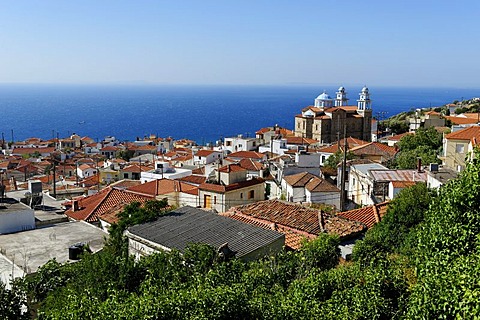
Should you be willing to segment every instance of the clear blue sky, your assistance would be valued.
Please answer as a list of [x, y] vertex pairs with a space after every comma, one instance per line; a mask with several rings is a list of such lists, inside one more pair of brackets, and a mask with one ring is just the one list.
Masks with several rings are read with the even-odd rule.
[[151, 0], [112, 1], [96, 0], [71, 1], [67, 0], [0, 1], [0, 83], [124, 83], [221, 84], [309, 84], [335, 85], [480, 87], [480, 0], [357, 1], [243, 0], [239, 1], [217, 0]]

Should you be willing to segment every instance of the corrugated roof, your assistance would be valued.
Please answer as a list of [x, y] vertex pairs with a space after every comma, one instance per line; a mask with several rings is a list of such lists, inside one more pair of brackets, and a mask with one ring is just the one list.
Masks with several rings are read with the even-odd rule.
[[284, 240], [284, 235], [276, 231], [263, 229], [199, 209], [188, 206], [178, 209], [165, 216], [160, 217], [156, 221], [128, 228], [129, 232], [134, 235], [148, 240], [168, 248], [180, 250], [182, 253], [190, 243], [204, 243], [213, 246], [217, 248], [228, 242], [228, 247], [236, 253], [236, 257], [241, 257], [261, 248], [269, 245], [283, 238]]

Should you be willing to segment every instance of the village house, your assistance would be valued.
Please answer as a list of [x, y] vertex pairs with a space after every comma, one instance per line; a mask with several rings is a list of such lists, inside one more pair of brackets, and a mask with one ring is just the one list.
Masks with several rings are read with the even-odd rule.
[[173, 167], [169, 162], [157, 160], [155, 163], [154, 169], [145, 172], [143, 171], [141, 172], [141, 176], [140, 178], [143, 183], [154, 180], [161, 179], [178, 179], [192, 174], [192, 170], [183, 168]]
[[330, 205], [340, 209], [340, 190], [334, 185], [320, 177], [307, 172], [303, 172], [297, 174], [286, 176], [282, 179], [282, 189], [286, 197], [287, 201], [291, 202], [308, 203], [320, 203]]
[[133, 186], [128, 188], [129, 191], [153, 197], [158, 200], [167, 199], [169, 205], [180, 207], [188, 205], [196, 207], [200, 205], [198, 187], [188, 183], [181, 181], [166, 179], [160, 179]]
[[159, 217], [156, 221], [134, 226], [128, 228], [125, 234], [128, 239], [128, 250], [130, 255], [134, 255], [137, 260], [141, 257], [155, 252], [177, 250], [184, 252], [188, 245], [194, 243], [202, 243], [215, 247], [221, 258], [227, 260], [234, 257], [245, 261], [254, 260], [281, 251], [285, 243], [285, 235], [273, 230], [267, 230], [199, 209], [190, 206], [186, 206], [175, 210], [169, 214]]
[[480, 141], [480, 126], [472, 126], [446, 135], [444, 138], [443, 149], [443, 154], [441, 158], [444, 166], [455, 171], [460, 172], [464, 170], [468, 158], [468, 154], [469, 144], [473, 141]]
[[224, 212], [234, 205], [245, 204], [265, 199], [265, 184], [263, 179], [254, 177], [247, 181], [247, 170], [236, 164], [231, 164], [214, 170], [210, 176], [213, 181], [201, 184], [199, 187], [200, 206], [207, 209], [214, 209], [218, 212]]
[[353, 202], [360, 206], [371, 205], [393, 199], [401, 190], [420, 182], [427, 183], [427, 173], [422, 168], [420, 163], [418, 169], [395, 170], [389, 169], [378, 163], [368, 163], [366, 164], [351, 164], [349, 167], [349, 176], [347, 192], [347, 197]]
[[194, 154], [193, 161], [193, 165], [200, 166], [210, 164], [216, 161], [223, 159], [223, 153], [224, 152], [207, 149], [201, 149], [203, 150], [199, 150]]
[[146, 201], [156, 199], [150, 195], [136, 193], [114, 187], [108, 187], [92, 195], [85, 197], [76, 198], [65, 204], [69, 205], [69, 209], [64, 212], [71, 219], [76, 220], [80, 220], [88, 222], [103, 228], [100, 223], [99, 218], [103, 213], [110, 212], [114, 208], [118, 208], [118, 206], [124, 207], [130, 203], [134, 202], [138, 202], [142, 203]]
[[224, 147], [229, 153], [241, 151], [252, 151], [257, 150], [260, 143], [259, 139], [255, 138], [253, 138], [243, 137], [243, 135], [239, 135], [235, 137], [224, 138]]
[[91, 165], [86, 163], [84, 163], [77, 166], [77, 176], [80, 178], [87, 178], [93, 176], [97, 174], [97, 169]]
[[259, 144], [263, 145], [266, 144], [270, 144], [271, 141], [281, 139], [281, 138], [294, 135], [294, 132], [288, 129], [275, 125], [276, 126], [261, 128], [260, 130], [256, 131], [256, 137], [259, 141]]

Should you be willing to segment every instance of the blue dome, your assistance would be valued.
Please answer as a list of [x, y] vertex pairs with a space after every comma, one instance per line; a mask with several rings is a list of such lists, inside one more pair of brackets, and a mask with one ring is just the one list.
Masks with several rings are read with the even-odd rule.
[[332, 100], [332, 98], [325, 92], [324, 92], [318, 96], [317, 99], [322, 100]]

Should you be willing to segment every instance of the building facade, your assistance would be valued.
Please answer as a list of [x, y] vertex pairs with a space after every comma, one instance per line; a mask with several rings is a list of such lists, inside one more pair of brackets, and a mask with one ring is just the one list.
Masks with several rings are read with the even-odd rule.
[[338, 140], [338, 133], [343, 134], [346, 125], [346, 136], [353, 137], [367, 141], [371, 141], [372, 115], [371, 103], [369, 89], [365, 86], [360, 93], [357, 102], [357, 106], [349, 106], [344, 87], [340, 87], [336, 93], [336, 98], [332, 99], [325, 91], [314, 100], [314, 106], [309, 106], [303, 109], [301, 114], [295, 116], [295, 136], [314, 139], [324, 143], [329, 143]]

